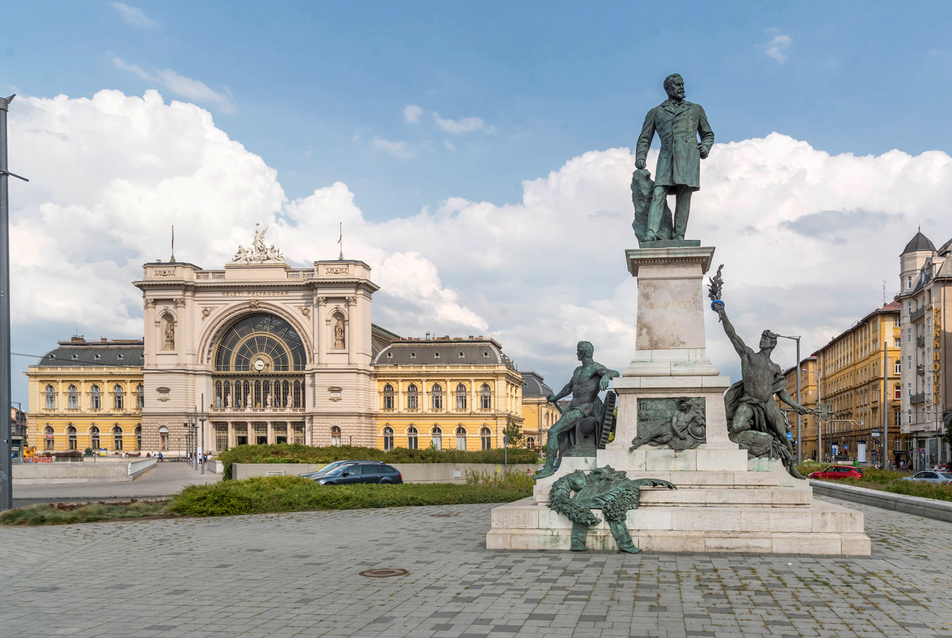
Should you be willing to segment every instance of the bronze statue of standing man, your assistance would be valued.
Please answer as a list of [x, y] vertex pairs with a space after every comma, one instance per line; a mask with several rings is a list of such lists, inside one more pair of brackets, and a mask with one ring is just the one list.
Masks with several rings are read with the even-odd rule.
[[648, 150], [656, 131], [660, 140], [660, 152], [655, 173], [654, 186], [649, 211], [646, 241], [654, 241], [664, 238], [659, 235], [667, 194], [674, 193], [676, 197], [673, 236], [673, 240], [684, 240], [690, 209], [690, 203], [693, 192], [699, 189], [699, 172], [700, 160], [707, 158], [714, 141], [714, 135], [702, 106], [684, 100], [684, 82], [680, 74], [671, 74], [663, 82], [668, 99], [648, 112], [637, 143], [636, 156], [636, 169], [645, 169]]

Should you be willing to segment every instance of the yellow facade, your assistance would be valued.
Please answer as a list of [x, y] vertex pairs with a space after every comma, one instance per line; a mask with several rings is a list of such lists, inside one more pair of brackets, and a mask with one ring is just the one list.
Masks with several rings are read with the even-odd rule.
[[[384, 450], [399, 447], [417, 449], [429, 448], [477, 450], [502, 448], [505, 428], [510, 421], [523, 426], [522, 378], [494, 339], [456, 339], [442, 338], [430, 340], [396, 340], [375, 357], [377, 446]], [[336, 441], [332, 432], [332, 443], [349, 444], [346, 440]]]
[[547, 401], [547, 396], [553, 393], [552, 389], [544, 383], [542, 377], [533, 372], [522, 372], [523, 382], [523, 447], [540, 451], [544, 449], [549, 429], [561, 416], [555, 404]]
[[834, 456], [840, 460], [862, 460], [877, 464], [882, 462], [883, 432], [884, 356], [885, 360], [886, 420], [888, 436], [886, 461], [899, 464], [893, 450], [893, 441], [899, 434], [897, 416], [900, 412], [900, 308], [898, 303], [892, 302], [868, 315], [816, 352], [822, 403], [831, 405], [832, 415], [823, 424], [823, 461]]
[[98, 450], [105, 449], [108, 454], [139, 451], [141, 438], [141, 412], [143, 403], [142, 342], [130, 340], [87, 342], [80, 336], [60, 343], [58, 348], [46, 354], [38, 364], [28, 368], [29, 411], [31, 415], [29, 439], [39, 454], [75, 450], [82, 452], [87, 448]]

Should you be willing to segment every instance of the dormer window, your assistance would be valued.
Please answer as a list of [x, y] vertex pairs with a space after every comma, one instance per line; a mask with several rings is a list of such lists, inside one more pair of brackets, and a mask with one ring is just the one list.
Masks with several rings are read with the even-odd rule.
[[387, 355], [387, 359], [389, 360], [393, 358], [393, 354], [392, 352], [388, 352]]
[[464, 352], [459, 352], [458, 354], [458, 358], [462, 359], [466, 357], [465, 356]]
[[78, 354], [74, 353], [71, 355], [71, 359], [74, 360], [78, 360]]
[[99, 361], [101, 358], [101, 354], [95, 354], [94, 356], [94, 360]]
[[484, 351], [483, 353], [483, 357], [484, 359], [488, 359], [490, 356], [488, 351]]
[[434, 358], [437, 359], [441, 358], [440, 357], [440, 353], [439, 352], [435, 352], [434, 354]]
[[123, 355], [121, 354], [117, 354], [117, 360], [119, 361], [123, 360]]

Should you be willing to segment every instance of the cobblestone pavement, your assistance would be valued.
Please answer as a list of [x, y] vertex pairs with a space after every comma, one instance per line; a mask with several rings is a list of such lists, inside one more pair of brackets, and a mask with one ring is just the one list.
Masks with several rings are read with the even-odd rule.
[[28, 502], [62, 499], [78, 499], [143, 498], [169, 496], [176, 494], [188, 485], [219, 481], [222, 477], [206, 470], [205, 476], [184, 462], [163, 462], [157, 464], [134, 481], [97, 482], [70, 484], [50, 484], [18, 485], [13, 488], [14, 506], [20, 506]]
[[[0, 527], [0, 636], [244, 636], [491, 637], [521, 636], [784, 637], [929, 637], [952, 636], [952, 524], [846, 503], [865, 512], [874, 552], [870, 558], [709, 554], [628, 554], [601, 552], [495, 552], [484, 549], [491, 505], [471, 505], [92, 524], [28, 529]], [[407, 576], [368, 578], [360, 572], [384, 568], [406, 568]]]

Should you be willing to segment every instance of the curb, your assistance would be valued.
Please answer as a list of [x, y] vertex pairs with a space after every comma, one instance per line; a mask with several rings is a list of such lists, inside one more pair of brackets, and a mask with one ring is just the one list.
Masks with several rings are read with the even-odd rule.
[[834, 484], [829, 482], [809, 480], [815, 494], [863, 504], [885, 509], [924, 517], [947, 522], [952, 522], [952, 502], [934, 500], [926, 498], [903, 495], [851, 486]]

